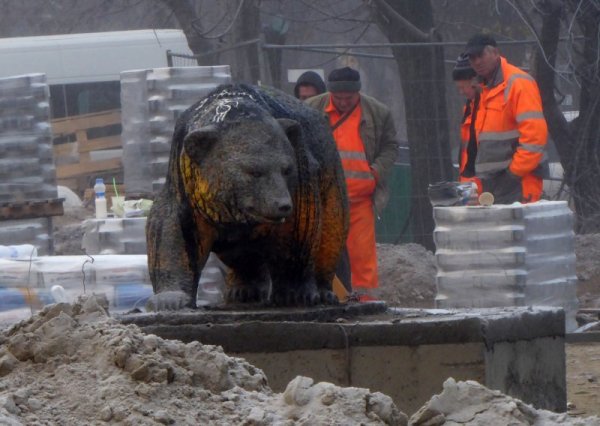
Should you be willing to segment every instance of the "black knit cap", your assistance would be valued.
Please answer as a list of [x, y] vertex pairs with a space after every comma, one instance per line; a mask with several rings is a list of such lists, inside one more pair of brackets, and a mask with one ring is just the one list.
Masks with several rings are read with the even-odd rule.
[[360, 91], [361, 87], [360, 75], [359, 72], [349, 67], [345, 67], [343, 68], [335, 69], [329, 73], [327, 85], [329, 92], [356, 92]]
[[486, 46], [492, 46], [496, 47], [497, 43], [493, 37], [487, 34], [480, 33], [476, 34], [469, 39], [466, 45], [464, 53], [469, 56], [474, 55], [480, 55]]
[[476, 76], [476, 73], [473, 69], [470, 64], [469, 57], [466, 53], [461, 53], [458, 57], [452, 72], [452, 77], [454, 81], [465, 80], [470, 80]]

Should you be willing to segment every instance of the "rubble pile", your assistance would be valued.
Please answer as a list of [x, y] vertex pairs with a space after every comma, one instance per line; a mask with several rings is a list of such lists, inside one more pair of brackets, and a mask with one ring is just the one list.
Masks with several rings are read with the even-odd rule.
[[413, 426], [434, 426], [467, 425], [475, 426], [504, 425], [526, 426], [530, 425], [549, 426], [567, 425], [572, 426], [595, 426], [600, 425], [600, 418], [596, 417], [580, 418], [574, 418], [566, 414], [559, 414], [544, 410], [537, 410], [530, 405], [497, 391], [491, 390], [474, 381], [457, 382], [450, 377], [444, 383], [442, 393], [434, 396], [419, 410], [411, 417], [409, 424]]

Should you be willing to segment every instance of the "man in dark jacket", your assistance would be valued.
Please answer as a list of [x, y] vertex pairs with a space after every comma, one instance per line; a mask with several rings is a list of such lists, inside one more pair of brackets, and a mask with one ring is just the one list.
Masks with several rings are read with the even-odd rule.
[[311, 97], [324, 93], [326, 89], [325, 83], [318, 73], [311, 71], [306, 71], [299, 77], [294, 88], [294, 96], [299, 99], [303, 101]]
[[348, 67], [333, 70], [328, 77], [328, 92], [308, 99], [307, 104], [325, 113], [329, 120], [344, 170], [350, 204], [350, 228], [347, 242], [352, 276], [352, 287], [359, 292], [378, 287], [376, 248], [375, 241], [375, 214], [381, 213], [389, 198], [389, 192], [386, 185], [386, 179], [396, 159], [398, 146], [394, 123], [389, 109], [380, 102], [360, 92], [361, 84], [359, 72]]
[[471, 66], [469, 60], [469, 56], [463, 53], [458, 58], [452, 73], [452, 77], [459, 93], [467, 99], [463, 109], [463, 115], [461, 123], [461, 144], [459, 150], [458, 162], [459, 170], [459, 181], [464, 182], [471, 181], [477, 183], [479, 192], [481, 191], [481, 183], [477, 177], [476, 179], [475, 162], [477, 155], [477, 145], [475, 125], [480, 99], [480, 88], [476, 73]]

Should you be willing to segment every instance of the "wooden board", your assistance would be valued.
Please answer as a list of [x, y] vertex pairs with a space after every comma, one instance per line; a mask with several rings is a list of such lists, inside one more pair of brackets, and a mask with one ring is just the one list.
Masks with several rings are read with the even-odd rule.
[[56, 173], [57, 179], [66, 179], [83, 175], [97, 174], [101, 172], [106, 172], [122, 168], [122, 163], [121, 158], [114, 158], [105, 160], [89, 162], [82, 162], [75, 164], [65, 164], [56, 167]]
[[85, 190], [90, 180], [95, 176], [107, 173], [122, 175], [123, 169], [121, 158], [112, 158], [94, 161], [91, 160], [93, 152], [122, 148], [121, 135], [106, 136], [94, 138], [90, 138], [89, 130], [122, 124], [120, 110], [112, 110], [103, 112], [63, 118], [52, 121], [53, 137], [69, 137], [76, 141], [58, 144], [53, 147], [57, 179], [59, 184], [64, 185], [81, 195]]
[[61, 136], [77, 132], [79, 130], [107, 126], [121, 123], [121, 115], [120, 110], [111, 110], [105, 112], [90, 114], [68, 117], [52, 120], [52, 131], [55, 136]]
[[10, 202], [0, 203], [0, 220], [15, 220], [37, 218], [55, 216], [59, 216], [64, 214], [63, 205], [64, 198], [60, 198], [58, 199], [36, 200], [21, 202]]

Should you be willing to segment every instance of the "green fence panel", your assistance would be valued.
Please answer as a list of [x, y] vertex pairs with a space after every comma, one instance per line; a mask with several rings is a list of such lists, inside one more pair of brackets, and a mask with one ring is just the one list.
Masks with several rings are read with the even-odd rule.
[[395, 164], [388, 182], [390, 190], [390, 199], [388, 204], [382, 213], [379, 219], [376, 219], [376, 241], [379, 243], [389, 243], [391, 244], [412, 242], [412, 236], [409, 222], [410, 218], [411, 200], [411, 186], [410, 165], [406, 164]]

